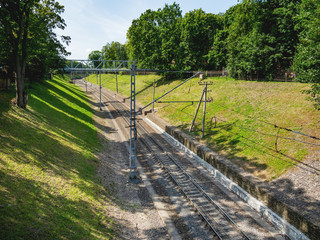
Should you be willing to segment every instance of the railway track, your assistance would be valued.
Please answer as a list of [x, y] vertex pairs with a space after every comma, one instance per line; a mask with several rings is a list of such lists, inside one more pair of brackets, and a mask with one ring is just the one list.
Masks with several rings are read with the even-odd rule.
[[[137, 121], [136, 126], [137, 127], [138, 143], [146, 150], [151, 153], [153, 161], [157, 163], [169, 176], [173, 183], [178, 187], [180, 191], [192, 205], [215, 235], [217, 239], [231, 239], [235, 240], [250, 239], [237, 225], [225, 211], [220, 207], [192, 177], [188, 174], [171, 153], [167, 152], [166, 149], [153, 138], [150, 135], [148, 131], [141, 123]], [[105, 93], [101, 93], [102, 102], [109, 102], [117, 112], [125, 121], [129, 126], [130, 122], [130, 112], [118, 101], [112, 96]], [[96, 85], [91, 85], [90, 88], [95, 91], [99, 90]], [[98, 97], [94, 92], [93, 94]]]

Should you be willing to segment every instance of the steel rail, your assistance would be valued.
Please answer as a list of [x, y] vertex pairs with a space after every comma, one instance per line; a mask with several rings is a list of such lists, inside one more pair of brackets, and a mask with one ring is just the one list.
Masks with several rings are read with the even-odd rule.
[[176, 179], [174, 176], [163, 163], [153, 151], [153, 150], [147, 142], [146, 140], [141, 138], [140, 141], [144, 142], [145, 145], [148, 150], [149, 148], [149, 150], [155, 160], [161, 164], [162, 168], [164, 168], [169, 175], [169, 176], [172, 180], [179, 188], [180, 190], [183, 194], [193, 206], [197, 211], [200, 215], [206, 222], [209, 226], [210, 228], [216, 235], [220, 240], [223, 240], [219, 233], [211, 223], [210, 221], [203, 212], [192, 200], [184, 190], [184, 189]]
[[183, 168], [171, 155], [172, 154], [167, 153], [168, 157], [173, 161], [190, 180], [201, 192], [206, 198], [210, 200], [210, 201], [224, 216], [226, 218], [231, 222], [234, 226], [245, 238], [249, 240], [250, 238], [242, 231], [241, 231], [239, 227], [225, 211], [212, 199], [198, 183], [186, 172]]
[[[232, 223], [233, 227], [239, 232], [247, 239], [249, 240], [250, 239], [243, 231], [242, 232], [238, 226], [226, 212], [213, 200], [197, 182], [187, 173], [184, 169], [173, 157], [170, 153], [166, 152], [165, 153], [165, 155], [169, 158], [170, 158], [173, 163], [180, 169], [182, 173], [186, 175], [188, 178], [204, 196], [214, 205], [229, 222]], [[198, 207], [194, 205], [192, 201], [187, 195], [183, 189], [180, 185], [175, 179], [168, 169], [162, 164], [163, 167], [167, 169], [167, 171], [176, 184], [177, 184], [184, 194], [194, 206], [206, 221], [211, 228], [216, 232], [213, 226], [208, 221], [204, 215]], [[150, 140], [154, 142], [154, 144], [158, 146], [162, 151], [165, 151], [161, 145], [158, 144], [154, 139], [150, 138]], [[148, 134], [148, 131], [142, 126], [140, 126], [145, 133], [146, 134]], [[219, 234], [217, 232], [218, 237], [220, 238]], [[150, 147], [149, 150], [152, 150]], [[149, 152], [153, 153], [153, 151]], [[145, 139], [140, 139], [143, 140]]]

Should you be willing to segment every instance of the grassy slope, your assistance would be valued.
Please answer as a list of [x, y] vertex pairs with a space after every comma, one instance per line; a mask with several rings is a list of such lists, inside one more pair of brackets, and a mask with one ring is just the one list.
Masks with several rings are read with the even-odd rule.
[[[208, 104], [206, 122], [206, 135], [204, 139], [211, 148], [232, 160], [240, 166], [260, 177], [268, 180], [278, 177], [307, 156], [317, 151], [320, 147], [303, 144], [298, 142], [279, 138], [277, 142], [277, 152], [275, 148], [276, 136], [268, 136], [264, 134], [277, 135], [279, 130], [271, 125], [265, 124], [264, 121], [308, 134], [320, 137], [320, 129], [319, 125], [320, 113], [312, 107], [312, 103], [306, 100], [306, 96], [300, 92], [308, 87], [308, 84], [296, 83], [262, 82], [246, 81], [236, 81], [232, 79], [218, 78], [211, 78], [214, 84], [208, 87], [212, 91], [207, 95], [213, 98], [213, 102]], [[155, 105], [158, 113], [174, 125], [179, 126], [182, 130], [187, 131], [191, 123], [197, 104], [182, 103], [160, 104]], [[182, 81], [163, 81], [158, 75], [136, 76], [137, 100], [144, 104], [151, 102], [152, 98], [152, 87], [153, 79], [157, 79], [156, 97], [161, 95], [175, 86]], [[199, 79], [194, 79], [160, 100], [199, 100], [203, 87], [198, 85]], [[130, 75], [118, 75], [119, 93], [129, 97], [130, 91]], [[320, 144], [318, 141], [282, 130], [280, 130], [279, 137], [293, 138], [312, 143]], [[102, 76], [103, 86], [115, 91], [115, 77], [110, 74]], [[197, 123], [193, 135], [200, 136], [202, 116], [202, 106], [197, 118]], [[96, 76], [90, 76], [90, 81], [96, 83]], [[217, 120], [216, 126], [214, 121], [209, 121], [215, 116]]]
[[94, 154], [100, 147], [92, 116], [92, 112], [85, 95], [76, 87], [59, 77], [42, 84], [34, 85], [29, 94], [28, 110], [23, 110], [9, 104], [15, 93], [6, 93], [0, 92], [0, 219], [0, 239], [106, 239], [113, 236], [112, 221], [106, 214], [105, 191], [101, 186], [96, 175], [96, 160]]

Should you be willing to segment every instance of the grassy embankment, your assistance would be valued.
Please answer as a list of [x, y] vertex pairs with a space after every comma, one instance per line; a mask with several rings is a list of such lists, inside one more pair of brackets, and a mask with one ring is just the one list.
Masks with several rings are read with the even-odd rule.
[[[283, 138], [293, 138], [298, 140], [316, 144], [320, 144], [318, 141], [274, 127], [273, 124], [320, 137], [320, 112], [314, 109], [311, 102], [306, 100], [306, 95], [300, 92], [308, 88], [308, 84], [285, 82], [269, 82], [237, 81], [233, 79], [217, 78], [210, 78], [214, 84], [208, 87], [211, 92], [207, 95], [213, 98], [213, 102], [209, 103], [207, 107], [206, 130], [204, 141], [214, 150], [225, 156], [248, 171], [263, 179], [270, 180], [279, 176], [302, 160], [306, 159], [309, 155], [319, 150], [320, 146], [312, 146]], [[155, 105], [157, 113], [174, 125], [187, 132], [189, 128], [196, 109], [197, 103], [159, 103]], [[157, 79], [156, 88], [156, 98], [180, 83], [183, 80], [165, 81], [155, 75], [137, 75], [136, 80], [136, 89], [138, 101], [143, 104], [151, 103], [153, 90], [152, 85], [153, 79]], [[203, 87], [198, 85], [198, 78], [185, 84], [161, 100], [199, 100]], [[119, 93], [126, 96], [130, 95], [130, 75], [118, 75]], [[115, 91], [115, 75], [102, 75], [102, 84], [107, 88]], [[197, 137], [201, 136], [202, 105], [196, 121], [195, 131], [190, 134]], [[97, 79], [94, 74], [89, 77], [90, 82], [96, 83]]]
[[108, 218], [106, 211], [106, 190], [102, 188], [96, 174], [97, 160], [93, 154], [101, 149], [92, 117], [93, 114], [85, 94], [76, 87], [68, 83], [66, 79], [56, 78], [41, 84], [34, 84], [29, 94], [28, 110], [24, 110], [11, 105], [10, 101], [14, 96], [14, 92], [8, 93], [0, 92], [0, 231], [0, 239], [108, 239], [114, 236], [112, 225], [113, 221]]

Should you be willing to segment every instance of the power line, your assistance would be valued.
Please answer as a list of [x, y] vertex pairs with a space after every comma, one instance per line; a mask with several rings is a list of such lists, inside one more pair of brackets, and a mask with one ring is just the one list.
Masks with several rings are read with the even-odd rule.
[[258, 133], [262, 135], [275, 137], [288, 140], [299, 142], [305, 144], [316, 146], [320, 146], [320, 144], [316, 144], [303, 141], [293, 138], [279, 136], [279, 135], [270, 134], [261, 132], [260, 131], [248, 128], [236, 125], [236, 124], [228, 122], [222, 119], [215, 116], [214, 118], [218, 119], [222, 122], [224, 122], [237, 127], [238, 128], [254, 132]]
[[[246, 115], [240, 112], [235, 110], [222, 105], [217, 103], [214, 103], [217, 105], [230, 111], [235, 112], [241, 115], [246, 117], [247, 118], [256, 120], [260, 122], [262, 122], [268, 125], [275, 126], [273, 127], [277, 128], [298, 134], [311, 138], [316, 140], [320, 140], [318, 137], [303, 133], [284, 127], [276, 125], [278, 124], [268, 122], [251, 116]], [[316, 146], [320, 146], [320, 145], [316, 145]]]

